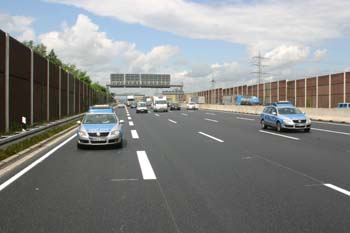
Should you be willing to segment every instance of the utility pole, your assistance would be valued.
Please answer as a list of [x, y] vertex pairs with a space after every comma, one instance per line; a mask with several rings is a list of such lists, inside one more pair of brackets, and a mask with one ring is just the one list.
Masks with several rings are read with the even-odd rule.
[[[259, 97], [259, 92], [260, 83], [264, 81], [263, 78], [264, 80], [263, 76], [268, 73], [263, 72], [263, 68], [267, 66], [268, 65], [264, 65], [264, 60], [268, 59], [267, 58], [263, 56], [261, 56], [261, 52], [259, 50], [258, 56], [256, 56], [252, 57], [253, 61], [252, 64], [254, 67], [255, 65], [257, 70], [251, 73], [257, 74], [257, 97]], [[263, 98], [264, 99], [265, 99], [264, 95]]]

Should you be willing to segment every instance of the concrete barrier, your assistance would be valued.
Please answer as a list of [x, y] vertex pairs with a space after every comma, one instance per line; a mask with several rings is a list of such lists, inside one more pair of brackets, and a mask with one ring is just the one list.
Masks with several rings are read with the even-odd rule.
[[[304, 112], [313, 120], [328, 121], [335, 122], [350, 123], [350, 109], [337, 109], [317, 108], [319, 109], [313, 108], [298, 108]], [[236, 112], [241, 113], [254, 114], [259, 115], [263, 110], [264, 106], [248, 106], [226, 105], [217, 105], [203, 104], [199, 104], [200, 109], [204, 109], [221, 111]]]

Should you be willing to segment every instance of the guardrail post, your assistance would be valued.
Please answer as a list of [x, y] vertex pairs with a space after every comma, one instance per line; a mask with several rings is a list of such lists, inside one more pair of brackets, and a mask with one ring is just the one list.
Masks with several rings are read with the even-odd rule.
[[61, 67], [59, 67], [59, 119], [61, 119], [61, 106], [62, 108], [61, 103], [61, 76], [62, 72], [61, 71]]
[[297, 84], [296, 86], [297, 81], [295, 79], [294, 82], [294, 95], [295, 99], [294, 97], [295, 101], [295, 106], [297, 106]]
[[71, 74], [67, 73], [67, 116], [69, 116], [69, 97], [70, 93], [68, 92], [70, 92], [69, 87], [69, 79], [70, 75]]
[[49, 65], [50, 63], [48, 59], [47, 60], [47, 121], [51, 120], [50, 119], [49, 117], [50, 117], [49, 111], [50, 113], [50, 94], [49, 89], [50, 91], [49, 84], [50, 86], [49, 73]]
[[327, 107], [331, 108], [331, 74], [329, 74], [329, 91], [328, 92], [329, 98], [328, 102], [329, 100], [329, 106]]
[[305, 104], [304, 102], [305, 105], [305, 109], [307, 106], [307, 80], [305, 77], [304, 84], [304, 100]]
[[345, 104], [346, 100], [346, 72], [344, 72], [343, 77], [343, 101]]
[[31, 65], [30, 72], [30, 125], [33, 125], [34, 111], [34, 105], [33, 107], [34, 101], [34, 59], [34, 54], [32, 48], [31, 50], [31, 60], [30, 67]]
[[10, 47], [9, 43], [10, 43], [9, 39], [9, 35], [10, 34], [6, 33], [6, 37], [5, 54], [5, 131], [8, 132], [9, 132], [9, 92], [9, 80], [10, 82], [9, 71], [10, 66], [9, 62], [10, 50], [9, 46]]
[[319, 104], [318, 103], [318, 87], [319, 89], [318, 82], [318, 75], [316, 78], [316, 107], [317, 109]]
[[74, 95], [73, 100], [73, 113], [75, 114], [76, 107], [75, 104], [76, 104], [75, 99], [76, 99], [75, 96], [76, 98], [75, 94], [76, 96], [75, 87], [75, 82], [76, 80], [73, 76], [73, 91]]

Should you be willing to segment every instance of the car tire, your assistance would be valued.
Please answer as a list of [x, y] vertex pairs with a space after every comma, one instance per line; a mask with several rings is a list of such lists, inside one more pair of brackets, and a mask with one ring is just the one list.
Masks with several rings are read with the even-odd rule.
[[261, 120], [261, 128], [263, 129], [267, 129], [267, 125], [265, 124], [264, 120]]
[[311, 129], [309, 128], [305, 129], [304, 128], [304, 132], [305, 132], [309, 133]]
[[280, 122], [277, 122], [276, 124], [276, 128], [277, 132], [281, 132], [282, 130]]

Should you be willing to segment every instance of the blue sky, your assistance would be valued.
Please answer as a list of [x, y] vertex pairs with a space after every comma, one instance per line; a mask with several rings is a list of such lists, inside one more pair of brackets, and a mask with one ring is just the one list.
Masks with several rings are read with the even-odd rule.
[[[0, 10], [0, 28], [20, 39], [33, 39], [38, 42], [44, 42], [49, 48], [53, 48], [61, 58], [67, 62], [74, 63], [88, 72], [95, 81], [106, 82], [110, 73], [116, 70], [122, 72], [154, 72], [161, 73], [168, 72], [172, 74], [174, 82], [184, 82], [188, 91], [209, 88], [209, 81], [213, 76], [217, 81], [217, 86], [235, 85], [255, 82], [251, 57], [260, 52], [266, 57], [267, 73], [265, 80], [287, 79], [349, 69], [350, 47], [350, 17], [345, 10], [349, 1], [336, 0], [331, 2], [323, 0], [307, 1], [273, 1], [269, 0], [255, 1], [193, 1], [173, 0], [148, 2], [139, 0], [123, 1], [104, 0], [104, 6], [94, 5], [99, 1], [57, 0], [40, 1], [28, 0], [2, 0]], [[75, 42], [76, 37], [84, 39], [83, 33], [92, 37], [83, 45], [97, 50], [86, 54], [80, 44]], [[17, 20], [14, 16], [22, 16], [34, 20], [26, 24], [25, 19]], [[314, 11], [309, 7], [315, 3]], [[99, 38], [93, 42], [94, 35]], [[25, 24], [22, 29], [19, 24]], [[327, 22], [322, 18], [328, 17]]]

